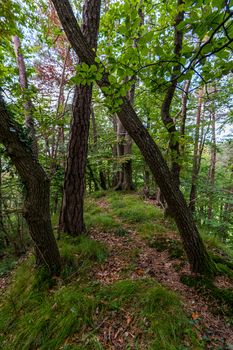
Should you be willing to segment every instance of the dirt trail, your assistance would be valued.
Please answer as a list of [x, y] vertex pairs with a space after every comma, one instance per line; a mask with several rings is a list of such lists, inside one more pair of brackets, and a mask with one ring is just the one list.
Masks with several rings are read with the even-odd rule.
[[[216, 315], [213, 311], [213, 301], [211, 302], [206, 297], [202, 297], [196, 290], [185, 285], [180, 280], [181, 275], [191, 275], [187, 261], [183, 262], [181, 269], [178, 272], [176, 267], [182, 263], [179, 259], [171, 259], [167, 251], [160, 252], [155, 249], [148, 246], [146, 241], [142, 239], [136, 231], [130, 229], [128, 223], [126, 227], [123, 223], [122, 227], [127, 229], [127, 235], [122, 237], [106, 232], [102, 232], [99, 230], [91, 230], [91, 236], [95, 239], [105, 243], [108, 247], [110, 253], [107, 261], [99, 268], [95, 272], [95, 278], [105, 284], [110, 284], [118, 280], [124, 279], [153, 278], [169, 289], [176, 292], [181, 296], [184, 308], [190, 315], [190, 319], [194, 321], [201, 337], [210, 339], [206, 349], [229, 349], [228, 344], [233, 345], [233, 327], [229, 325], [221, 314], [216, 309]], [[216, 284], [225, 288], [233, 287], [229, 280], [223, 277], [216, 278]], [[109, 205], [105, 200], [102, 199], [97, 202], [98, 206], [111, 212]], [[179, 238], [174, 232], [166, 234], [166, 237], [174, 239], [174, 237]], [[116, 346], [111, 349], [124, 349]]]

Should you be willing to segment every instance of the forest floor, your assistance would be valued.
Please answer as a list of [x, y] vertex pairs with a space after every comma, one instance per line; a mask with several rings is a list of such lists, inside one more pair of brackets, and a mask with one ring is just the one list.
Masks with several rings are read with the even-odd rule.
[[[101, 193], [86, 200], [86, 212], [85, 217], [90, 238], [71, 242], [66, 240], [60, 244], [64, 261], [71, 267], [51, 285], [46, 286], [50, 292], [46, 296], [46, 306], [41, 307], [32, 297], [32, 289], [25, 290], [24, 280], [31, 274], [32, 257], [29, 258], [21, 272], [12, 276], [12, 286], [17, 292], [7, 292], [10, 276], [0, 279], [0, 287], [12, 302], [18, 316], [15, 324], [5, 310], [13, 305], [4, 306], [0, 302], [0, 308], [5, 306], [0, 323], [6, 321], [5, 328], [0, 326], [0, 338], [3, 342], [4, 350], [17, 349], [79, 349], [130, 350], [163, 349], [167, 350], [204, 349], [233, 349], [233, 271], [228, 267], [212, 281], [203, 279], [192, 275], [178, 234], [172, 221], [164, 220], [162, 211], [150, 200], [144, 200], [135, 194]], [[221, 245], [213, 239], [206, 238], [207, 246], [221, 267], [227, 262], [227, 266], [233, 267], [231, 259]], [[27, 299], [30, 306], [17, 305], [19, 293], [26, 293], [23, 297]], [[50, 341], [54, 336], [54, 326], [61, 333], [59, 340]], [[40, 320], [37, 326], [31, 327], [30, 323], [35, 316]], [[12, 335], [6, 335], [7, 322], [12, 328]], [[32, 284], [38, 285], [38, 279], [33, 281], [28, 277]], [[44, 285], [39, 288], [44, 297]], [[48, 335], [42, 335], [46, 326]], [[74, 265], [71, 255], [77, 259]], [[83, 305], [79, 305], [77, 300], [81, 300]], [[26, 324], [30, 330], [25, 331]], [[88, 261], [93, 263], [85, 263], [84, 258]], [[81, 314], [82, 322], [77, 314]], [[75, 297], [75, 291], [79, 294]], [[32, 306], [36, 311], [32, 312]]]

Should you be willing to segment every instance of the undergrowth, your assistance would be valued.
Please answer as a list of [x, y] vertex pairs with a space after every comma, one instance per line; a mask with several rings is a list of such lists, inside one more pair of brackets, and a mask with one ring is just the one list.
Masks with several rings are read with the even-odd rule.
[[183, 349], [196, 349], [197, 342], [200, 350], [202, 347], [195, 339], [195, 333], [182, 308], [181, 302], [176, 294], [167, 290], [153, 280], [147, 279], [134, 281], [128, 280], [119, 281], [109, 286], [105, 286], [93, 279], [92, 270], [94, 265], [102, 263], [108, 254], [106, 248], [101, 244], [85, 237], [77, 239], [66, 237], [59, 242], [64, 266], [62, 277], [50, 279], [43, 270], [38, 272], [34, 270], [34, 260], [33, 255], [16, 268], [10, 289], [2, 296], [0, 304], [0, 348], [6, 350], [28, 350], [32, 349], [49, 350], [63, 349], [90, 350], [104, 349], [99, 340], [100, 326], [106, 318], [113, 322], [126, 322], [126, 316], [130, 315], [129, 322], [126, 326], [136, 331], [135, 337], [128, 341], [127, 349], [164, 349], [168, 350]]
[[[63, 269], [60, 277], [51, 278], [42, 270], [38, 272], [34, 269], [34, 259], [32, 255], [16, 267], [10, 289], [0, 298], [0, 349], [5, 350], [104, 350], [102, 327], [109, 327], [117, 330], [126, 329], [121, 335], [127, 350], [152, 350], [156, 349], [167, 350], [173, 350], [204, 349], [206, 345], [197, 339], [193, 322], [189, 320], [182, 308], [182, 304], [177, 294], [166, 289], [152, 279], [122, 280], [107, 286], [95, 279], [93, 271], [108, 258], [108, 251], [105, 245], [85, 236], [76, 238], [63, 235], [59, 243], [62, 259]], [[167, 234], [171, 229], [173, 223], [168, 222], [164, 224], [162, 211], [154, 206], [144, 202], [136, 194], [125, 194], [100, 192], [94, 196], [86, 198], [85, 207], [85, 220], [87, 228], [101, 230], [120, 237], [127, 237], [132, 229], [137, 231], [150, 245], [160, 251], [167, 250], [171, 258], [186, 258], [180, 241], [171, 239]], [[216, 287], [212, 281], [207, 279], [193, 279], [184, 275], [182, 279], [183, 283], [196, 288], [201, 292], [212, 296], [219, 304], [225, 314], [230, 315], [233, 305], [233, 291]], [[209, 249], [220, 273], [231, 277], [233, 269], [231, 258], [220, 243], [204, 237]], [[130, 263], [125, 269], [134, 268], [141, 250], [133, 247], [130, 253]], [[100, 200], [103, 205], [99, 206]]]

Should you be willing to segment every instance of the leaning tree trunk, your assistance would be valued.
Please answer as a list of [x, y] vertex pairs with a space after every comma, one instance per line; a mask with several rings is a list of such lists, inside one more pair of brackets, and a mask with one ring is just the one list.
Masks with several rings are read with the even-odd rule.
[[[118, 116], [122, 123], [139, 148], [147, 163], [169, 206], [174, 213], [174, 217], [182, 238], [184, 246], [186, 252], [193, 272], [205, 274], [211, 274], [215, 270], [215, 266], [207, 252], [199, 234], [193, 218], [182, 193], [179, 189], [177, 184], [174, 180], [165, 160], [162, 155], [158, 147], [138, 117], [132, 106], [126, 97], [122, 97], [122, 103], [119, 108]], [[75, 51], [82, 61], [89, 65], [96, 65], [95, 57], [95, 53], [88, 44], [81, 32], [71, 7], [69, 1], [52, 0], [69, 41]], [[108, 79], [108, 75], [106, 72], [100, 81], [96, 81], [104, 93], [106, 94], [104, 87], [109, 87], [110, 83]]]
[[[60, 215], [59, 228], [60, 231], [73, 235], [79, 235], [85, 232], [85, 226], [83, 214], [85, 183], [85, 172], [87, 159], [88, 143], [91, 110], [92, 86], [84, 85], [78, 85], [75, 89], [73, 104], [73, 109], [72, 124], [71, 128], [67, 162], [65, 175], [62, 206]], [[82, 31], [85, 38], [92, 49], [96, 49], [100, 15], [100, 0], [86, 0], [83, 9], [83, 26]]]
[[51, 274], [59, 274], [61, 266], [59, 251], [53, 234], [50, 216], [49, 199], [49, 194], [50, 190], [49, 181], [47, 176], [43, 169], [33, 155], [31, 150], [22, 139], [21, 133], [22, 133], [21, 129], [11, 117], [1, 96], [0, 97], [0, 142], [5, 146], [7, 154], [8, 154], [16, 168], [26, 188], [26, 194], [24, 210], [23, 214], [28, 224], [30, 233], [35, 246], [37, 257], [37, 262], [46, 267]]

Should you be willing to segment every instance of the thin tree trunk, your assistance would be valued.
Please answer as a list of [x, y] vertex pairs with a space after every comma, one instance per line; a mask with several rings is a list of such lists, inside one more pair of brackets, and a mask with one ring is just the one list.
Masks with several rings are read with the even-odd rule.
[[[124, 156], [128, 157], [129, 158], [125, 160], [123, 164], [123, 189], [127, 191], [135, 190], [134, 189], [134, 187], [132, 173], [133, 175], [132, 168], [132, 158], [131, 160], [132, 152], [132, 145], [133, 141], [126, 129], [125, 131], [124, 150]], [[135, 96], [135, 82], [131, 87], [131, 88], [128, 94], [128, 98], [131, 104], [133, 105]]]
[[201, 118], [203, 105], [203, 101], [204, 87], [199, 91], [198, 104], [196, 119], [196, 123], [195, 134], [194, 144], [193, 159], [192, 176], [191, 185], [190, 196], [189, 207], [194, 214], [195, 211], [196, 202], [197, 190], [197, 183], [200, 165], [200, 151], [199, 140], [200, 132]]
[[41, 265], [45, 266], [49, 270], [51, 274], [59, 274], [61, 266], [59, 251], [53, 234], [50, 216], [49, 197], [49, 181], [44, 171], [33, 155], [31, 151], [20, 138], [20, 127], [14, 122], [9, 113], [2, 97], [0, 95], [0, 142], [4, 144], [6, 151], [17, 170], [25, 185], [26, 191], [25, 205], [23, 214], [28, 224], [30, 233], [35, 246], [37, 261]]
[[[92, 86], [84, 85], [78, 85], [75, 89], [73, 104], [73, 111], [72, 122], [68, 152], [67, 164], [65, 174], [62, 206], [60, 215], [59, 230], [72, 235], [79, 235], [85, 232], [85, 226], [83, 214], [85, 183], [85, 172], [87, 159], [88, 143], [91, 110]], [[83, 11], [83, 26], [82, 31], [85, 38], [92, 49], [96, 49], [100, 15], [100, 0], [85, 0]]]
[[[117, 165], [115, 161], [113, 162], [113, 166], [112, 173], [113, 173], [112, 180], [112, 188], [114, 188], [114, 190], [117, 186], [119, 181], [119, 171], [117, 169]], [[114, 131], [117, 136], [117, 117], [115, 114], [112, 118], [113, 128]], [[118, 147], [117, 143], [114, 143], [112, 149], [112, 151], [114, 159], [115, 160], [116, 159], [117, 161], [117, 154], [118, 152], [117, 147]]]
[[213, 197], [213, 192], [215, 183], [215, 179], [216, 161], [216, 141], [215, 124], [216, 120], [215, 111], [212, 112], [211, 117], [212, 134], [211, 147], [211, 162], [209, 170], [209, 181], [211, 189], [210, 197], [209, 198], [208, 215], [208, 219], [211, 220], [212, 218]]
[[[6, 244], [7, 246], [8, 240], [7, 233], [5, 227], [3, 219], [2, 202], [3, 204], [2, 191], [2, 155], [0, 152], [0, 233], [4, 240], [4, 244]], [[1, 241], [1, 236], [0, 239]], [[1, 149], [0, 151], [1, 153]]]
[[[182, 193], [179, 189], [158, 147], [140, 120], [127, 98], [123, 97], [119, 112], [117, 114], [123, 125], [135, 142], [141, 151], [157, 182], [169, 206], [173, 212], [175, 220], [182, 237], [184, 248], [186, 252], [193, 272], [204, 274], [211, 274], [215, 271], [215, 266], [207, 252], [199, 234], [196, 225]], [[68, 0], [61, 1], [57, 0], [52, 0], [68, 39], [73, 48], [82, 61], [89, 65], [96, 64], [95, 59], [95, 53], [88, 44], [81, 32]], [[101, 80], [97, 81], [98, 85], [102, 88], [111, 86], [106, 72]], [[102, 90], [105, 94], [107, 92]]]
[[28, 82], [26, 69], [23, 55], [21, 51], [21, 45], [19, 37], [15, 35], [13, 38], [14, 49], [18, 67], [19, 71], [19, 80], [23, 95], [24, 102], [25, 116], [25, 126], [27, 127], [28, 131], [28, 135], [32, 142], [32, 147], [33, 153], [37, 158], [38, 154], [38, 148], [35, 129], [34, 125], [33, 110], [33, 105], [32, 101], [30, 97], [27, 93], [28, 93]]
[[[94, 184], [94, 191], [98, 191], [99, 189], [99, 185], [94, 173], [91, 166], [87, 160], [87, 168], [89, 171], [89, 180], [93, 182]], [[90, 188], [91, 190], [91, 185]]]
[[[91, 120], [92, 124], [93, 136], [94, 149], [97, 153], [98, 147], [98, 136], [96, 120], [94, 110], [92, 106], [91, 109]], [[100, 187], [104, 190], [106, 190], [107, 189], [106, 178], [105, 172], [101, 169], [99, 171], [99, 177]]]
[[181, 117], [181, 121], [180, 134], [182, 141], [180, 147], [180, 151], [182, 156], [184, 156], [185, 150], [185, 133], [186, 125], [187, 109], [187, 105], [189, 89], [191, 81], [190, 80], [186, 80], [184, 86], [184, 90], [182, 96], [182, 102]]
[[117, 122], [117, 155], [118, 161], [121, 165], [120, 170], [117, 171], [118, 182], [115, 188], [116, 191], [121, 190], [123, 190], [124, 174], [124, 170], [123, 166], [124, 158], [123, 160], [124, 154], [124, 145], [126, 132], [119, 118], [117, 117], [116, 116]]

